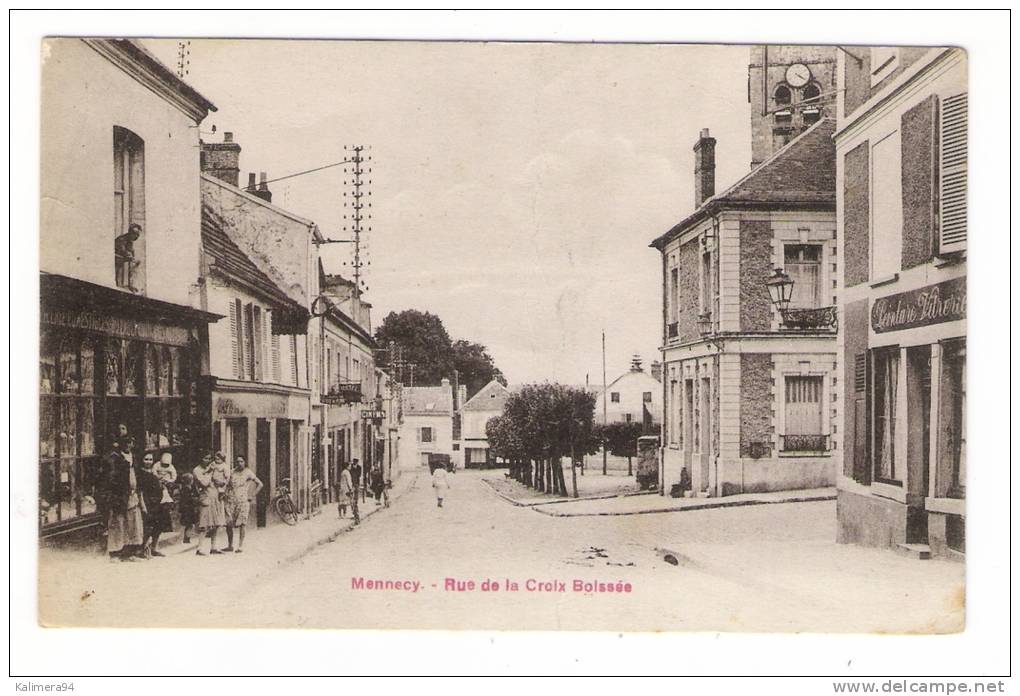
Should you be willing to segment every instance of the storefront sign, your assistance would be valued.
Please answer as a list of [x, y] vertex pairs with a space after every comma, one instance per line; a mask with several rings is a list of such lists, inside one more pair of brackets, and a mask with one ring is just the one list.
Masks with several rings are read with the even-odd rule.
[[909, 291], [880, 298], [874, 301], [871, 313], [871, 326], [876, 333], [895, 331], [964, 319], [966, 315], [966, 276]]
[[240, 399], [232, 397], [218, 396], [215, 400], [215, 414], [220, 417], [241, 417], [250, 416], [280, 418], [288, 418], [288, 402], [287, 397], [265, 394], [257, 395], [243, 395]]
[[40, 322], [44, 325], [54, 325], [84, 330], [124, 338], [142, 340], [157, 343], [184, 346], [188, 344], [189, 332], [186, 328], [133, 320], [89, 311], [51, 311], [42, 313]]

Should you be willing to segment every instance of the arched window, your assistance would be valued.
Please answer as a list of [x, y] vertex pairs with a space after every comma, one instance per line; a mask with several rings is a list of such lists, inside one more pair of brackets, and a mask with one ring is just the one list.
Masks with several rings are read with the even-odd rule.
[[810, 125], [818, 121], [821, 117], [820, 97], [821, 93], [820, 87], [815, 83], [810, 83], [803, 89], [802, 98], [804, 102], [803, 109], [803, 121], [805, 125]]
[[785, 85], [779, 85], [774, 92], [774, 99], [777, 107], [781, 107], [790, 105], [792, 100], [792, 94], [790, 89]]

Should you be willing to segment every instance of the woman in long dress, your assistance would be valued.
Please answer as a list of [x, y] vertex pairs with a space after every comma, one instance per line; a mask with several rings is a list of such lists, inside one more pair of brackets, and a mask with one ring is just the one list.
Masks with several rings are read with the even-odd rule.
[[134, 443], [132, 438], [126, 437], [120, 440], [120, 449], [115, 449], [107, 459], [109, 474], [106, 502], [108, 507], [107, 530], [107, 551], [111, 560], [136, 561], [143, 545], [143, 529], [142, 506], [135, 471], [124, 452], [130, 453]]
[[437, 501], [437, 507], [442, 507], [445, 494], [449, 487], [446, 469], [440, 465], [435, 468], [432, 475], [432, 483]]

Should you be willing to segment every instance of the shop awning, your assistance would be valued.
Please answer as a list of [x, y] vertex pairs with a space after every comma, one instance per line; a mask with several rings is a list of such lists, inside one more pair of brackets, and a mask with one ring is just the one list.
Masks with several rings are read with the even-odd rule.
[[225, 316], [187, 306], [155, 299], [66, 276], [40, 272], [40, 302], [43, 312], [57, 310], [102, 312], [108, 314], [152, 322], [178, 325], [183, 323], [190, 324], [215, 323]]

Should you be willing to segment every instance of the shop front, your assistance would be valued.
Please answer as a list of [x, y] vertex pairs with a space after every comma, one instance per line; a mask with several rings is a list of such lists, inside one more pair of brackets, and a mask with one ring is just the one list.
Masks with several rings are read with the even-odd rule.
[[927, 545], [934, 555], [951, 556], [965, 553], [966, 427], [966, 275], [955, 277], [847, 305], [846, 359], [853, 370], [852, 395], [846, 400], [847, 420], [853, 436], [844, 453], [844, 472], [849, 475], [841, 481], [838, 509], [840, 541], [885, 546]]
[[257, 384], [244, 381], [217, 379], [212, 392], [213, 449], [224, 453], [228, 461], [233, 462], [238, 457], [244, 457], [248, 465], [265, 485], [255, 500], [254, 514], [257, 527], [265, 527], [271, 519], [269, 513], [270, 502], [282, 484], [288, 486], [296, 502], [302, 499], [300, 458], [301, 452], [300, 444], [308, 412], [308, 390], [278, 385]]
[[192, 461], [195, 449], [208, 442], [208, 401], [199, 385], [201, 350], [209, 321], [220, 319], [219, 315], [125, 293], [62, 276], [41, 274], [39, 527], [42, 538], [99, 527], [102, 459], [112, 451], [112, 443], [123, 425], [136, 442], [132, 456], [137, 461], [146, 453], [171, 454], [175, 463]]

